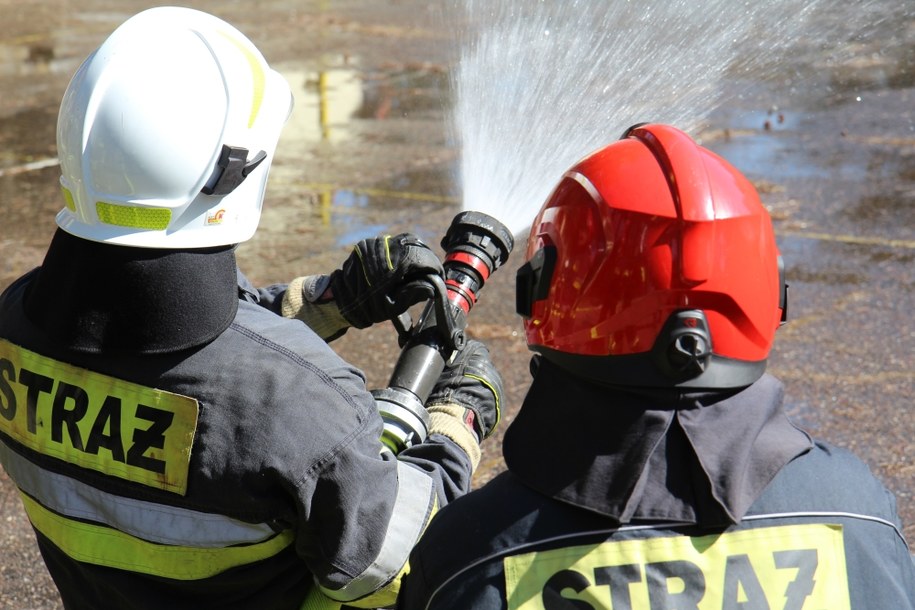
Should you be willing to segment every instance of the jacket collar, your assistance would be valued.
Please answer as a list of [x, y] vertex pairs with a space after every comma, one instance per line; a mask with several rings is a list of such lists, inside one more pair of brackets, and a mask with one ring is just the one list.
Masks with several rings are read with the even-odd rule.
[[783, 384], [767, 374], [742, 391], [681, 393], [672, 391], [634, 391], [596, 385], [576, 378], [544, 359], [518, 415], [504, 436], [503, 451], [508, 468], [529, 486], [550, 497], [606, 515], [621, 524], [643, 520], [718, 525], [738, 522], [763, 489], [783, 466], [812, 446], [808, 435], [791, 424], [782, 410]]

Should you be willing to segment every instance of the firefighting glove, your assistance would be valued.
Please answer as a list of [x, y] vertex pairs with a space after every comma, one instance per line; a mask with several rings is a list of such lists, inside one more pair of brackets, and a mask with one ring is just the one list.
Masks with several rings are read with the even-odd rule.
[[340, 269], [335, 270], [330, 277], [330, 287], [340, 313], [353, 328], [365, 328], [375, 323], [391, 319], [404, 312], [412, 305], [432, 296], [432, 286], [426, 279], [431, 275], [444, 276], [442, 263], [433, 251], [415, 235], [404, 233], [398, 235], [378, 237], [360, 241]]
[[433, 274], [443, 276], [443, 267], [437, 256], [426, 245], [413, 235], [401, 234], [394, 237], [388, 236], [366, 239], [357, 244], [341, 268], [328, 275], [316, 275], [297, 278], [290, 282], [282, 302], [281, 312], [284, 317], [298, 319], [304, 322], [327, 342], [343, 335], [349, 327], [363, 328], [401, 314], [414, 304], [432, 296], [431, 285], [423, 279]]
[[433, 414], [446, 408], [460, 417], [464, 425], [474, 432], [477, 442], [490, 436], [500, 423], [503, 388], [501, 376], [491, 361], [488, 348], [481, 342], [470, 339], [446, 366], [432, 390], [426, 404], [428, 411]]

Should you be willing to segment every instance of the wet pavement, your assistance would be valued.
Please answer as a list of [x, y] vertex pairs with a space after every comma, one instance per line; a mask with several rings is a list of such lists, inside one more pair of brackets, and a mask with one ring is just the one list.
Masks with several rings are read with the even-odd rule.
[[[813, 435], [855, 450], [896, 495], [908, 539], [915, 540], [915, 321], [915, 14], [883, 22], [879, 36], [857, 38], [829, 60], [808, 47], [791, 57], [803, 79], [782, 83], [730, 81], [728, 102], [711, 114], [699, 137], [753, 179], [772, 214], [790, 282], [790, 322], [779, 331], [769, 369], [786, 382], [790, 415]], [[449, 76], [453, 66], [453, 31], [438, 20], [436, 4], [417, 1], [212, 1], [190, 3], [227, 19], [249, 35], [293, 86], [297, 107], [277, 151], [260, 231], [238, 251], [241, 266], [257, 284], [285, 281], [297, 275], [328, 271], [343, 261], [352, 242], [377, 233], [409, 230], [436, 244], [460, 206], [460, 187], [453, 177], [460, 157], [443, 121], [450, 104]], [[54, 228], [53, 217], [61, 206], [54, 134], [57, 106], [69, 78], [82, 59], [121, 21], [149, 4], [133, 1], [0, 0], [0, 236], [0, 288], [40, 262]], [[471, 315], [470, 333], [487, 341], [506, 380], [508, 424], [528, 387], [527, 352], [513, 308], [513, 278], [525, 245], [521, 238], [509, 263], [489, 281]], [[0, 608], [59, 608], [59, 601], [34, 546], [33, 536], [10, 482], [0, 473]], [[344, 356], [365, 370], [371, 388], [384, 385], [398, 354], [395, 331], [385, 326], [349, 334], [334, 344]], [[487, 443], [477, 483], [486, 481], [502, 468], [498, 435]]]

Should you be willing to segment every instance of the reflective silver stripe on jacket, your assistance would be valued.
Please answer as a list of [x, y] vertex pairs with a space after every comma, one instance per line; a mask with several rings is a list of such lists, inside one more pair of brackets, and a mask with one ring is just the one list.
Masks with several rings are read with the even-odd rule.
[[418, 540], [425, 527], [433, 502], [433, 482], [431, 477], [426, 473], [405, 463], [398, 461], [398, 488], [395, 503], [380, 552], [371, 565], [347, 585], [339, 589], [329, 589], [321, 587], [322, 592], [328, 597], [341, 602], [346, 602], [358, 599], [373, 593], [395, 578], [403, 568], [409, 556], [410, 551]]
[[218, 548], [240, 544], [254, 544], [271, 538], [277, 533], [267, 524], [250, 524], [217, 514], [202, 512], [128, 498], [105, 492], [61, 474], [43, 470], [8, 447], [4, 442], [0, 440], [0, 460], [9, 475], [21, 490], [49, 509], [67, 517], [88, 520], [106, 525], [146, 541], [164, 544], [191, 546], [202, 548]]

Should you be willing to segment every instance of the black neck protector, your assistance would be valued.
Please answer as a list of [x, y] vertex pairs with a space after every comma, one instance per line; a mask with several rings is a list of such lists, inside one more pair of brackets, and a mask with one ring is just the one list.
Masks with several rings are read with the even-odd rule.
[[238, 291], [234, 246], [177, 250], [137, 248], [88, 241], [59, 230], [54, 235], [44, 261], [26, 295], [25, 308], [27, 317], [52, 340], [78, 352], [116, 354], [151, 354], [173, 352], [206, 344], [227, 328], [234, 318], [238, 307]]

